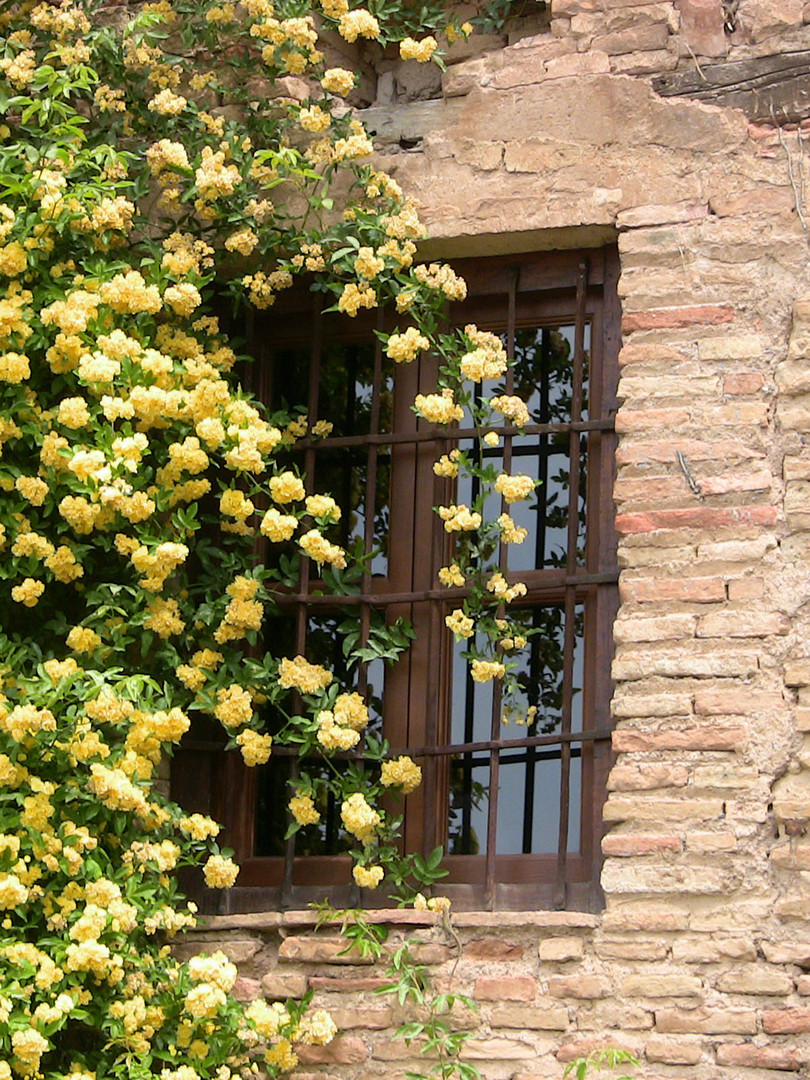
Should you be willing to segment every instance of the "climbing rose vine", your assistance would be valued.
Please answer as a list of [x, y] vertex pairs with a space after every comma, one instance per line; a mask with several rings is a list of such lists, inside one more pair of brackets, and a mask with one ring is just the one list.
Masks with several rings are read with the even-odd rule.
[[[356, 75], [330, 60], [330, 39], [400, 45], [402, 58], [430, 62], [446, 43], [471, 31], [429, 4], [352, 7], [349, 0], [244, 0], [238, 5], [195, 0], [141, 4], [22, 0], [0, 6], [0, 677], [0, 1077], [227, 1079], [260, 1063], [274, 1074], [296, 1065], [295, 1045], [327, 1043], [336, 1029], [329, 1015], [298, 1005], [241, 1004], [232, 996], [237, 970], [220, 952], [181, 963], [171, 954], [170, 937], [194, 923], [194, 911], [177, 892], [176, 870], [197, 865], [210, 888], [232, 887], [239, 869], [218, 843], [218, 824], [169, 803], [158, 780], [160, 766], [200, 713], [217, 719], [249, 767], [267, 762], [275, 739], [327, 757], [364, 743], [362, 765], [299, 779], [289, 796], [290, 829], [316, 826], [326, 794], [335, 799], [353, 851], [356, 884], [369, 889], [419, 875], [397, 846], [397, 821], [379, 802], [385, 790], [405, 795], [421, 783], [419, 765], [366, 734], [368, 704], [332, 672], [300, 656], [276, 655], [260, 633], [281, 573], [271, 554], [276, 545], [294, 545], [317, 573], [347, 573], [353, 558], [329, 537], [340, 510], [327, 492], [310, 494], [288, 452], [299, 437], [327, 432], [328, 417], [310, 431], [300, 412], [268, 413], [240, 387], [236, 351], [216, 316], [224, 301], [265, 310], [299, 276], [346, 316], [389, 303], [402, 322], [382, 343], [393, 361], [406, 364], [428, 349], [442, 355], [441, 384], [414, 403], [427, 422], [450, 425], [466, 415], [481, 428], [529, 421], [519, 398], [480, 393], [509, 363], [499, 338], [470, 326], [451, 335], [437, 332], [445, 303], [464, 296], [465, 285], [447, 266], [413, 264], [422, 231], [415, 208], [392, 179], [370, 164], [371, 142], [350, 108]], [[471, 454], [453, 452], [435, 464], [439, 476], [477, 475], [484, 492], [475, 504], [440, 507], [446, 530], [457, 535], [456, 560], [441, 572], [444, 585], [471, 584], [470, 598], [447, 618], [451, 631], [468, 642], [474, 679], [514, 681], [512, 656], [526, 638], [503, 606], [522, 592], [495, 569], [498, 546], [525, 536], [506, 512], [492, 522], [483, 513], [486, 491], [495, 488], [506, 504], [529, 497], [535, 484], [526, 477], [497, 475]], [[286, 720], [272, 737], [264, 728], [269, 709]], [[255, 559], [257, 537], [272, 550], [266, 562]]]

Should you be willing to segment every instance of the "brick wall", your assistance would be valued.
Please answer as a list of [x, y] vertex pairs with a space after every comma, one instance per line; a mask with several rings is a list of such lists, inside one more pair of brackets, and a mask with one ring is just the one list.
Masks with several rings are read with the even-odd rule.
[[[639, 1077], [751, 1078], [801, 1073], [810, 1061], [810, 677], [810, 300], [805, 185], [810, 191], [810, 130], [752, 122], [742, 111], [655, 93], [654, 75], [715, 62], [810, 48], [802, 0], [739, 0], [732, 34], [723, 30], [720, 0], [636, 5], [626, 0], [553, 0], [548, 29], [481, 57], [459, 52], [442, 83], [415, 89], [411, 66], [383, 66], [377, 103], [362, 114], [381, 143], [380, 163], [418, 196], [433, 239], [425, 250], [432, 257], [619, 241], [623, 314], [616, 503], [622, 573], [614, 668], [615, 761], [605, 808], [604, 913], [456, 914], [452, 935], [423, 915], [396, 915], [390, 940], [413, 936], [436, 980], [475, 996], [480, 1012], [458, 1017], [475, 1032], [466, 1054], [492, 1079], [561, 1076], [563, 1063], [594, 1045], [617, 1044], [640, 1055]], [[223, 945], [242, 966], [244, 995], [299, 996], [311, 988], [345, 1030], [333, 1046], [307, 1050], [301, 1072], [346, 1078], [399, 1077], [419, 1065], [418, 1053], [390, 1036], [403, 1017], [391, 999], [374, 995], [383, 971], [346, 960], [334, 929], [313, 933], [311, 915], [291, 912], [216, 918], [191, 947]]]

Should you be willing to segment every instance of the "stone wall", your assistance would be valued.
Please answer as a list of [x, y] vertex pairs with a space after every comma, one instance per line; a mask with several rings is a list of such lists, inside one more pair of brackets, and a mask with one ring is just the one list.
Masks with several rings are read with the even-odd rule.
[[[733, 62], [810, 48], [802, 0], [634, 4], [625, 0], [553, 0], [549, 29], [491, 53], [459, 60], [444, 76], [442, 91], [408, 90], [409, 72], [390, 63], [378, 81], [379, 101], [362, 114], [381, 144], [380, 163], [418, 197], [432, 236], [427, 255], [483, 254], [619, 241], [623, 330], [615, 498], [620, 539], [621, 607], [615, 629], [614, 759], [605, 811], [604, 913], [457, 914], [452, 933], [418, 915], [396, 916], [391, 939], [410, 933], [437, 980], [474, 995], [480, 1012], [457, 1020], [475, 1030], [466, 1054], [492, 1080], [561, 1076], [564, 1062], [594, 1045], [617, 1044], [640, 1055], [639, 1077], [751, 1078], [806, 1072], [810, 1052], [810, 591], [810, 289], [805, 188], [810, 183], [808, 130], [753, 122], [740, 110], [656, 93], [655, 77], [669, 70], [702, 70], [707, 58]], [[309, 914], [289, 913], [215, 918], [198, 943], [222, 942], [243, 967], [243, 993], [298, 997], [311, 988], [345, 1028], [335, 1045], [305, 1052], [301, 1072], [366, 1080], [420, 1068], [418, 1050], [390, 1037], [401, 1017], [389, 998], [373, 995], [383, 973], [341, 955], [335, 930], [313, 931]]]

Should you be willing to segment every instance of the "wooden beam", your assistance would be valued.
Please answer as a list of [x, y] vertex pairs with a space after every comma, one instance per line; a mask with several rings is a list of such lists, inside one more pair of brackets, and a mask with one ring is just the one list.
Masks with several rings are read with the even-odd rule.
[[705, 63], [696, 69], [667, 73], [653, 79], [653, 87], [662, 97], [683, 96], [713, 104], [742, 109], [751, 120], [778, 123], [797, 122], [810, 116], [810, 49], [742, 60]]

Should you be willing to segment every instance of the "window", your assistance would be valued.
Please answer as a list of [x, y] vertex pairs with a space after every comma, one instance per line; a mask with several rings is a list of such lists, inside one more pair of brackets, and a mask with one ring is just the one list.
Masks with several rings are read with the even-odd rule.
[[[252, 330], [255, 390], [271, 404], [308, 402], [310, 424], [323, 418], [334, 425], [328, 436], [301, 440], [299, 463], [318, 491], [329, 491], [342, 507], [340, 544], [366, 552], [365, 568], [352, 595], [336, 595], [333, 583], [305, 558], [277, 598], [279, 613], [266, 628], [284, 651], [345, 671], [341, 640], [354, 632], [371, 657], [347, 674], [369, 703], [373, 727], [384, 732], [394, 751], [410, 753], [423, 766], [424, 784], [405, 800], [404, 840], [409, 851], [445, 846], [449, 876], [441, 886], [458, 907], [596, 907], [598, 900], [600, 818], [609, 757], [611, 628], [617, 602], [612, 490], [618, 311], [616, 295], [617, 256], [613, 248], [463, 261], [453, 264], [468, 283], [468, 299], [451, 307], [450, 319], [500, 333], [516, 361], [505, 390], [527, 400], [532, 420], [523, 437], [504, 425], [498, 447], [480, 447], [503, 470], [529, 473], [541, 481], [535, 500], [509, 508], [518, 525], [529, 530], [525, 543], [501, 548], [501, 570], [529, 587], [520, 604], [536, 634], [521, 655], [522, 723], [503, 723], [497, 683], [474, 683], [443, 619], [465, 596], [464, 588], [442, 588], [436, 573], [452, 561], [453, 541], [432, 508], [438, 504], [473, 501], [470, 483], [435, 476], [432, 465], [442, 454], [476, 445], [480, 434], [461, 421], [455, 429], [437, 428], [416, 417], [411, 407], [415, 394], [435, 390], [435, 358], [396, 366], [386, 358], [372, 331], [387, 327], [385, 313], [371, 311], [365, 321], [318, 314], [322, 297], [302, 292], [281, 307], [256, 316]], [[294, 755], [279, 753], [261, 770], [248, 770], [198, 730], [177, 756], [175, 795], [186, 807], [212, 812], [225, 822], [242, 866], [239, 886], [227, 896], [231, 907], [303, 906], [331, 887], [334, 903], [354, 902], [336, 807], [324, 808], [321, 824], [283, 840], [288, 784], [299, 766]], [[412, 646], [392, 667], [373, 655], [375, 626], [409, 621], [417, 635]]]

